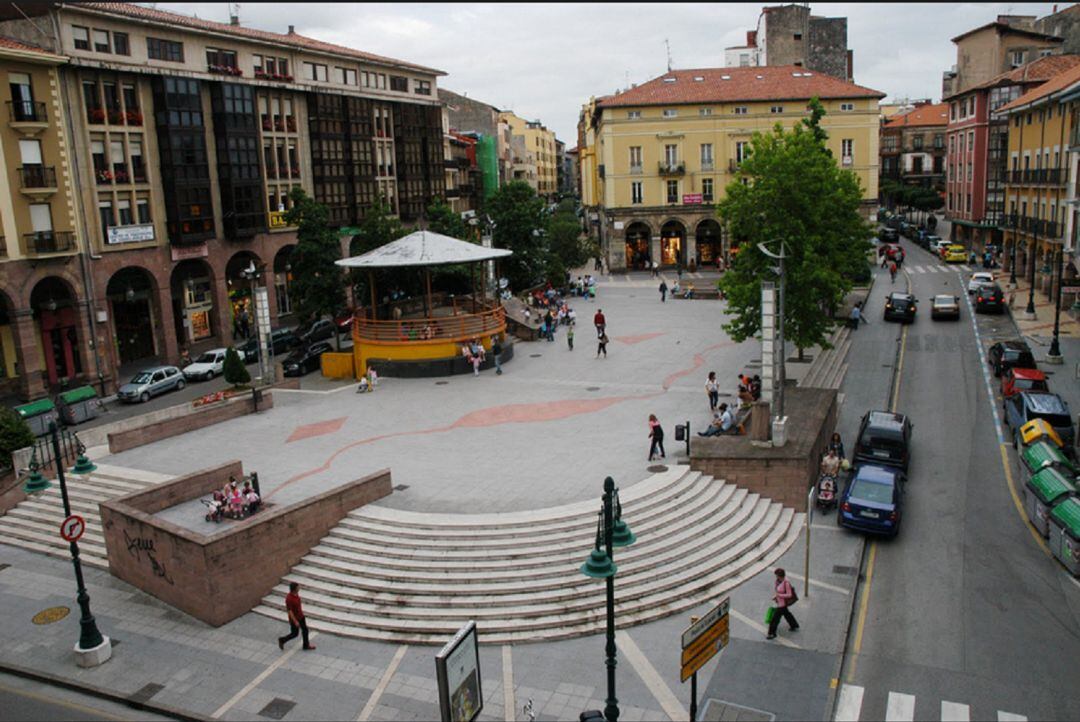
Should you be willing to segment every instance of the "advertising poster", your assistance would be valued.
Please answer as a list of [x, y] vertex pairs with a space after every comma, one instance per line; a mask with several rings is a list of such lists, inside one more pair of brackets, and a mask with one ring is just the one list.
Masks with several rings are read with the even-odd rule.
[[475, 622], [468, 622], [436, 656], [436, 671], [439, 689], [441, 714], [443, 722], [472, 722], [479, 714], [483, 707], [476, 627]]

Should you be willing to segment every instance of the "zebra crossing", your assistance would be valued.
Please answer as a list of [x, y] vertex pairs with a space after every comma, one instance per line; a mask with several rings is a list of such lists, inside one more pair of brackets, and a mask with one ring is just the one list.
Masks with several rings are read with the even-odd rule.
[[938, 264], [934, 265], [912, 265], [906, 266], [909, 272], [918, 274], [927, 273], [947, 273], [955, 271], [959, 271], [963, 273], [969, 273], [975, 270], [972, 266], [965, 264], [948, 265], [944, 264]]
[[[887, 698], [884, 716], [879, 709], [866, 710], [866, 719], [883, 719], [887, 722], [913, 722], [916, 718], [916, 695], [890, 691]], [[859, 685], [843, 684], [838, 698], [834, 722], [857, 722], [862, 719], [865, 688]], [[921, 708], [918, 719], [923, 720], [939, 719], [943, 722], [969, 722], [973, 719], [970, 705], [951, 701], [942, 700], [939, 707], [935, 704], [930, 708], [939, 712], [939, 716], [931, 714], [931, 709]], [[1027, 716], [997, 709], [996, 716], [997, 722], [1027, 722]], [[981, 711], [974, 719], [995, 719]]]

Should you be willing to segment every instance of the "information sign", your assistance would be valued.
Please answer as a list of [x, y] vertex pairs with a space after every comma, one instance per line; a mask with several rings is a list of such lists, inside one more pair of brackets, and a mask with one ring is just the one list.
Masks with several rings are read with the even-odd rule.
[[719, 651], [729, 643], [729, 620], [730, 598], [725, 597], [717, 606], [683, 632], [682, 636], [681, 679], [683, 683], [693, 675]]

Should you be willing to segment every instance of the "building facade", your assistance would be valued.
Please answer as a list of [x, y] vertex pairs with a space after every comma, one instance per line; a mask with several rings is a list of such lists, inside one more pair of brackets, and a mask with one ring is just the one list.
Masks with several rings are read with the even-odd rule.
[[947, 98], [986, 82], [999, 75], [1020, 67], [1040, 57], [1061, 53], [1064, 40], [1060, 37], [1049, 35], [1034, 29], [1035, 16], [998, 15], [995, 21], [958, 35], [951, 40], [957, 47], [957, 61], [953, 68], [943, 74], [942, 98]]
[[878, 192], [879, 101], [885, 94], [794, 66], [781, 67], [729, 68], [673, 71], [627, 91], [595, 99], [583, 109], [579, 131], [582, 201], [591, 224], [594, 216], [609, 269], [646, 268], [654, 261], [663, 266], [711, 264], [727, 250], [727, 240], [715, 213], [715, 203], [722, 198], [727, 184], [737, 179], [753, 133], [770, 130], [777, 122], [788, 129], [805, 118], [809, 99], [819, 96], [827, 112], [821, 123], [829, 136], [828, 145], [839, 165], [855, 173], [864, 189], [864, 209], [869, 220], [876, 211]]
[[793, 65], [820, 72], [848, 81], [853, 80], [853, 53], [847, 46], [847, 18], [829, 18], [812, 15], [808, 4], [788, 4], [763, 8], [755, 30], [747, 32], [746, 45], [725, 48], [725, 67], [787, 66]]
[[945, 137], [948, 115], [948, 106], [944, 104], [919, 104], [910, 111], [895, 115], [882, 126], [880, 177], [898, 181], [906, 185], [916, 185], [944, 192], [946, 152]]
[[558, 192], [558, 162], [555, 143], [555, 134], [538, 121], [528, 121], [515, 115], [512, 111], [502, 111], [499, 118], [509, 126], [512, 139], [511, 148], [513, 156], [513, 179], [529, 182], [540, 196], [548, 200], [553, 200]]
[[[2, 289], [9, 319], [30, 310], [44, 358], [40, 364], [23, 341], [14, 341], [20, 393], [29, 399], [65, 383], [96, 382], [108, 393], [122, 372], [153, 362], [177, 362], [182, 351], [232, 344], [236, 314], [250, 306], [251, 281], [243, 271], [253, 264], [269, 289], [270, 315], [275, 325], [291, 318], [289, 257], [297, 237], [284, 221], [291, 189], [299, 186], [328, 207], [333, 225], [355, 226], [381, 195], [407, 224], [418, 222], [429, 200], [445, 195], [445, 150], [437, 84], [440, 71], [314, 40], [295, 33], [277, 34], [121, 3], [39, 4], [39, 17], [0, 22], [0, 34], [43, 48], [65, 60], [54, 67], [55, 83], [31, 82], [35, 98], [59, 104], [42, 137], [43, 166], [69, 171], [74, 213], [63, 208], [69, 195], [60, 186], [49, 199], [55, 242], [71, 259], [48, 276], [43, 309], [55, 305], [63, 318], [53, 322], [21, 298], [22, 286], [34, 278], [5, 278]], [[70, 148], [51, 159], [50, 145], [66, 137]], [[4, 60], [9, 78], [21, 65]]]

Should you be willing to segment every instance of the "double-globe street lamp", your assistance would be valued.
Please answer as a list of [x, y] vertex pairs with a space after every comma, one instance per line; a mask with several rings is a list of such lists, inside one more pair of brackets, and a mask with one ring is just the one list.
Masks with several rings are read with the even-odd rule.
[[626, 547], [636, 542], [636, 537], [621, 517], [621, 506], [613, 479], [609, 476], [605, 479], [602, 509], [599, 513], [595, 546], [588, 559], [580, 568], [584, 576], [606, 579], [606, 641], [607, 697], [603, 716], [609, 722], [617, 722], [619, 714], [615, 674], [617, 664], [616, 653], [614, 609], [614, 579], [617, 569], [613, 557], [613, 547]]
[[1053, 335], [1051, 344], [1048, 351], [1047, 362], [1058, 364], [1063, 363], [1059, 342], [1061, 302], [1062, 298], [1063, 268], [1063, 246], [1059, 246], [1056, 250], [1056, 269], [1057, 275], [1055, 293], [1055, 306]]

